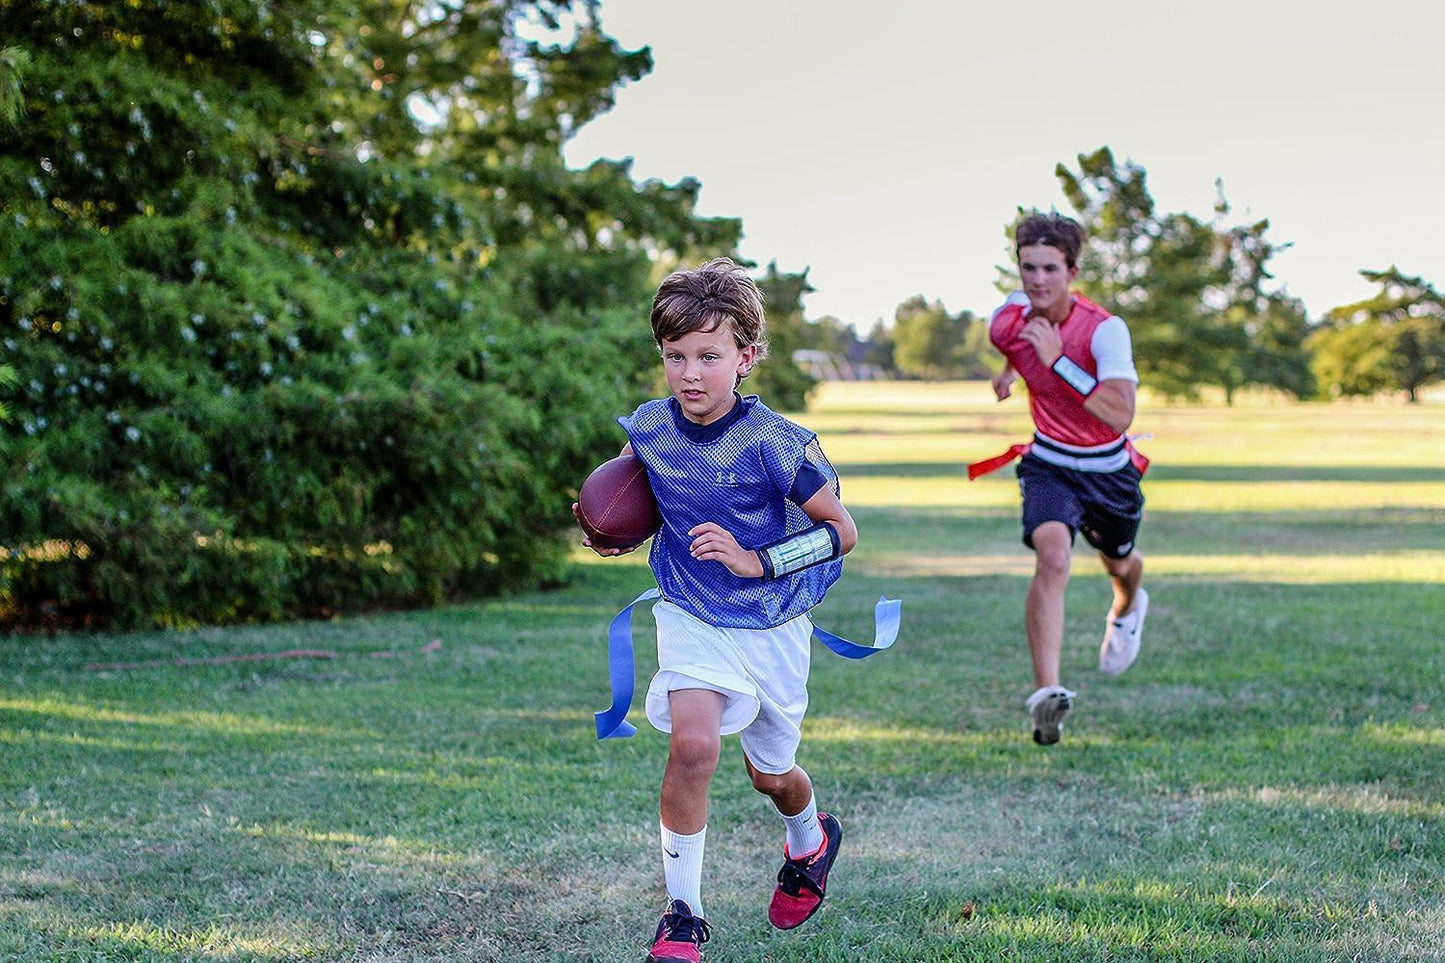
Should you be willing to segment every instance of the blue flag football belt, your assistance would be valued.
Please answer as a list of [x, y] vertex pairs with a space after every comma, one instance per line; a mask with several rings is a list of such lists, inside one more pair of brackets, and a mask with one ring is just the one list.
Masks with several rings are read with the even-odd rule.
[[[651, 588], [629, 603], [611, 622], [608, 635], [608, 655], [612, 702], [610, 708], [595, 713], [597, 739], [626, 738], [635, 734], [637, 728], [625, 720], [633, 700], [634, 691], [635, 664], [632, 637], [632, 619], [636, 606], [643, 602], [662, 597], [658, 588]], [[891, 600], [881, 595], [875, 606], [875, 640], [872, 646], [859, 645], [814, 626], [812, 635], [833, 652], [847, 659], [858, 660], [888, 649], [896, 641], [901, 615], [901, 600]]]

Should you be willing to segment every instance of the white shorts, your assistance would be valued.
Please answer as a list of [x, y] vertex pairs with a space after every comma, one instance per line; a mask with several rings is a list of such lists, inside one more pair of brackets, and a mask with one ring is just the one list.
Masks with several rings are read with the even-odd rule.
[[653, 608], [657, 629], [659, 669], [651, 681], [645, 702], [648, 719], [659, 731], [671, 732], [669, 691], [702, 688], [727, 696], [719, 734], [739, 733], [744, 754], [758, 771], [778, 775], [793, 769], [808, 701], [807, 687], [813, 626], [806, 613], [771, 629], [744, 629], [710, 626], [672, 603], [660, 600]]

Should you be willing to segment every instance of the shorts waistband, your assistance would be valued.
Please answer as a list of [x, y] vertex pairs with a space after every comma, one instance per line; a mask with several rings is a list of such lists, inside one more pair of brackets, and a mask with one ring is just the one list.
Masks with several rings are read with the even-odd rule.
[[1116, 441], [1093, 447], [1081, 447], [1064, 444], [1036, 433], [1029, 453], [1042, 461], [1061, 467], [1088, 472], [1111, 472], [1119, 470], [1131, 461], [1125, 437], [1120, 436]]

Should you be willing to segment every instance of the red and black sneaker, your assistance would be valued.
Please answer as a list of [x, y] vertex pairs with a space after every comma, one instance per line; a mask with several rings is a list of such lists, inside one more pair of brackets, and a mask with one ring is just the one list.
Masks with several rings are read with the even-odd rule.
[[700, 963], [700, 946], [710, 939], [710, 928], [703, 918], [694, 916], [688, 904], [681, 899], [673, 900], [669, 910], [661, 917], [654, 941], [645, 963]]
[[839, 821], [831, 815], [819, 812], [818, 819], [825, 839], [817, 851], [805, 857], [795, 859], [790, 857], [785, 844], [785, 861], [778, 874], [778, 884], [771, 901], [768, 914], [770, 923], [780, 929], [792, 929], [802, 924], [818, 910], [824, 898], [828, 875], [836, 856], [843, 834]]

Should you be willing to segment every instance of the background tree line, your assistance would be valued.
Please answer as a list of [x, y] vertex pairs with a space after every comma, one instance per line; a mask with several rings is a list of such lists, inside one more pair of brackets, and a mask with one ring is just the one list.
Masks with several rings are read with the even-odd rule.
[[[561, 152], [570, 135], [612, 105], [617, 88], [652, 69], [649, 50], [625, 51], [597, 25], [597, 3], [553, 0], [317, 0], [97, 4], [73, 0], [0, 0], [0, 618], [0, 623], [143, 627], [260, 620], [440, 601], [559, 581], [573, 533], [567, 506], [586, 471], [622, 444], [615, 416], [661, 390], [645, 312], [658, 280], [674, 267], [737, 251], [740, 222], [696, 215], [697, 181], [637, 183], [625, 161], [568, 169]], [[1141, 171], [1099, 151], [1070, 174], [1081, 215], [1094, 236], [1084, 285], [1134, 321], [1147, 378], [1169, 390], [1265, 384], [1307, 394], [1310, 372], [1337, 393], [1371, 392], [1440, 378], [1440, 297], [1425, 281], [1381, 271], [1381, 298], [1344, 309], [1311, 330], [1291, 300], [1267, 291], [1265, 223], [1237, 228], [1154, 212]], [[801, 408], [813, 380], [785, 360], [801, 348], [841, 352], [914, 377], [980, 377], [995, 366], [979, 319], [916, 296], [865, 337], [837, 319], [806, 320], [807, 275], [769, 265], [758, 278], [768, 298], [774, 358], [747, 384], [779, 409]]]
[[[1360, 271], [1381, 290], [1368, 300], [1331, 309], [1313, 322], [1299, 300], [1288, 295], [1270, 272], [1270, 262], [1285, 246], [1268, 239], [1269, 220], [1233, 223], [1221, 185], [1212, 219], [1158, 211], [1149, 192], [1145, 170], [1134, 162], [1118, 163], [1108, 147], [1077, 157], [1077, 170], [1060, 164], [1055, 171], [1074, 215], [1089, 234], [1076, 288], [1120, 313], [1130, 323], [1140, 375], [1151, 388], [1177, 398], [1195, 398], [1203, 388], [1218, 388], [1230, 401], [1242, 388], [1268, 388], [1302, 399], [1399, 392], [1415, 402], [1422, 388], [1445, 379], [1445, 297], [1422, 277], [1406, 275], [1396, 268]], [[870, 357], [901, 377], [928, 379], [978, 378], [997, 370], [1000, 360], [987, 339], [988, 318], [966, 310], [951, 314], [943, 304], [918, 295], [899, 304], [891, 326], [874, 326]], [[1012, 266], [1000, 267], [999, 291], [1018, 287]], [[1013, 224], [1005, 232], [1011, 250]], [[825, 333], [819, 342], [837, 339]]]

